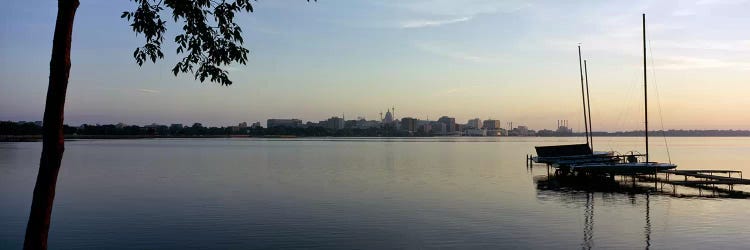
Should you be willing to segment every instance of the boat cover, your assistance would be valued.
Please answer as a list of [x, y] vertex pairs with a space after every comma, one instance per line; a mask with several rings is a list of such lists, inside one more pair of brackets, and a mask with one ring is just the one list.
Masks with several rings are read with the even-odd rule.
[[535, 147], [538, 157], [561, 157], [568, 156], [589, 155], [593, 153], [587, 144], [572, 144], [570, 145], [543, 146]]

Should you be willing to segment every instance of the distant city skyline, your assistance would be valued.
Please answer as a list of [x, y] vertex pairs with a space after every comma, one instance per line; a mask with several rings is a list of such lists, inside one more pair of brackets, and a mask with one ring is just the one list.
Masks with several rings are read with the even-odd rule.
[[[353, 120], [344, 120], [339, 117], [333, 117], [317, 122], [310, 121], [304, 122], [298, 119], [268, 119], [267, 127], [258, 122], [251, 123], [243, 122], [233, 125], [209, 126], [199, 123], [180, 123], [160, 124], [154, 123], [142, 125], [121, 123], [113, 124], [95, 124], [69, 125], [64, 128], [67, 138], [79, 139], [86, 138], [90, 139], [139, 138], [164, 138], [197, 137], [209, 136], [206, 138], [225, 137], [274, 137], [278, 138], [299, 137], [415, 137], [434, 136], [467, 136], [471, 137], [496, 136], [566, 137], [584, 137], [585, 133], [581, 131], [574, 131], [566, 126], [565, 121], [558, 121], [557, 129], [543, 128], [536, 129], [510, 122], [504, 127], [499, 120], [485, 120], [479, 123], [479, 119], [472, 119], [466, 124], [456, 123], [452, 117], [443, 116], [436, 121], [428, 121], [405, 117], [397, 121]], [[39, 139], [42, 121], [0, 121], [0, 141], [25, 141]], [[651, 131], [654, 136], [661, 137], [750, 137], [750, 130], [693, 130], [671, 129], [665, 130]], [[627, 136], [643, 137], [643, 130], [630, 130], [628, 131], [593, 131], [593, 137]]]
[[[381, 1], [328, 0], [310, 4], [274, 1], [253, 2], [256, 11], [239, 19], [250, 54], [248, 66], [234, 65], [229, 68], [234, 85], [226, 87], [196, 81], [190, 76], [174, 77], [169, 71], [176, 59], [173, 46], [166, 48], [166, 61], [137, 67], [131, 54], [141, 41], [119, 17], [122, 11], [133, 9], [133, 2], [83, 1], [77, 13], [71, 57], [72, 66], [65, 121], [70, 124], [123, 122], [133, 124], [199, 122], [210, 126], [262, 121], [271, 118], [296, 118], [309, 122], [345, 114], [348, 120], [361, 116], [375, 120], [390, 107], [396, 107], [396, 116], [435, 120], [448, 114], [462, 124], [475, 117], [512, 121], [533, 128], [552, 128], [558, 120], [567, 120], [574, 131], [583, 131], [576, 45], [581, 41], [584, 59], [588, 59], [593, 127], [595, 131], [632, 131], [642, 128], [642, 84], [640, 48], [640, 13], [647, 13], [650, 61], [654, 69], [649, 76], [659, 95], [652, 95], [651, 129], [662, 129], [658, 112], [661, 105], [665, 129], [750, 129], [748, 74], [750, 70], [750, 33], [744, 32], [750, 24], [750, 1], [618, 1], [596, 2], [449, 0]], [[0, 16], [0, 120], [41, 120], [47, 84], [52, 33], [57, 5], [49, 1], [8, 2]]]
[[[134, 123], [122, 121], [112, 122], [91, 122], [73, 123], [65, 122], [65, 125], [76, 127], [88, 125], [146, 126], [168, 126], [172, 125], [189, 126], [197, 124], [208, 127], [261, 127], [268, 128], [273, 126], [268, 123], [274, 121], [277, 126], [300, 127], [314, 126], [331, 127], [335, 129], [344, 128], [344, 122], [357, 121], [376, 122], [376, 124], [369, 123], [364, 127], [381, 127], [385, 124], [393, 124], [400, 127], [405, 119], [418, 124], [412, 125], [416, 128], [427, 123], [442, 123], [451, 124], [451, 126], [460, 125], [462, 129], [485, 129], [489, 127], [501, 130], [520, 129], [547, 133], [553, 131], [557, 133], [583, 135], [584, 127], [578, 129], [570, 125], [568, 120], [555, 120], [556, 124], [543, 125], [539, 127], [530, 126], [522, 121], [505, 121], [493, 118], [484, 118], [476, 117], [463, 121], [449, 115], [442, 115], [432, 119], [408, 116], [404, 117], [397, 117], [392, 115], [390, 109], [385, 113], [379, 113], [383, 118], [370, 118], [361, 116], [353, 117], [340, 116], [334, 115], [322, 118], [306, 120], [292, 116], [288, 117], [270, 117], [258, 120], [238, 120], [238, 122], [228, 122], [214, 121], [207, 123], [196, 121], [136, 122]], [[687, 130], [708, 131], [715, 130], [728, 131], [732, 130], [741, 131], [749, 131], [745, 129], [719, 129], [713, 128], [701, 129], [670, 128], [666, 129], [658, 128], [649, 128], [650, 131]], [[594, 129], [594, 132], [603, 132], [610, 133], [643, 131], [643, 127], [619, 130], [602, 130]], [[38, 126], [42, 125], [42, 120], [0, 120], [0, 122], [32, 123]], [[337, 124], [331, 126], [331, 121]]]

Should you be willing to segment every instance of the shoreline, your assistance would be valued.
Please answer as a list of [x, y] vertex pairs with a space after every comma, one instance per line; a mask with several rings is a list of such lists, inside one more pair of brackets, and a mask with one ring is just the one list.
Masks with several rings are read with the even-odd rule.
[[[240, 135], [198, 135], [188, 136], [184, 135], [172, 136], [134, 135], [66, 135], [64, 140], [85, 140], [89, 139], [108, 140], [141, 139], [205, 139], [228, 138], [273, 138], [284, 139], [307, 138], [396, 138], [439, 138], [444, 137], [467, 138], [479, 138], [506, 137], [521, 138], [525, 137], [530, 138], [575, 138], [582, 137], [577, 135], [565, 136], [429, 136], [425, 137], [405, 136], [358, 136], [354, 137], [350, 136], [306, 136], [284, 135], [266, 135], [262, 136]], [[42, 139], [42, 135], [0, 135], [0, 142], [40, 142]], [[714, 138], [720, 137], [733, 138], [741, 138], [750, 136], [740, 135], [735, 136], [719, 135], [699, 135], [691, 136], [687, 135], [673, 136], [668, 135], [665, 137], [686, 137], [695, 138], [699, 137]], [[638, 136], [620, 135], [600, 135], [599, 137], [636, 137]]]

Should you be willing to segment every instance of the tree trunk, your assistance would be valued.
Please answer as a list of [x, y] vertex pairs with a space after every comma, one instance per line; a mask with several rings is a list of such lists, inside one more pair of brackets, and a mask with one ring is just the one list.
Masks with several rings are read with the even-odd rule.
[[79, 5], [79, 0], [58, 0], [58, 10], [54, 34], [50, 67], [49, 83], [43, 120], [43, 145], [38, 174], [34, 190], [30, 213], [25, 236], [24, 249], [46, 249], [57, 178], [64, 150], [64, 143], [63, 124], [65, 99], [71, 65], [70, 60], [70, 51], [73, 26], [76, 10]]

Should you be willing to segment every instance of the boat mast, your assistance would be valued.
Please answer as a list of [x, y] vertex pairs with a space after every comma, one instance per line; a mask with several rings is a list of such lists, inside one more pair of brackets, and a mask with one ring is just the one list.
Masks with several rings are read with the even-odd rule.
[[647, 82], [647, 71], [646, 48], [646, 31], [645, 14], [646, 13], [642, 14], [643, 24], [643, 66], [644, 72], [643, 70], [644, 76], [644, 112], [645, 128], [644, 130], [645, 134], [646, 156], [646, 162], [649, 162], [649, 152], [648, 129], [648, 105]]
[[592, 112], [590, 106], [589, 83], [588, 85], [587, 63], [586, 59], [585, 61], [584, 59], [584, 72], [585, 76], [586, 94], [586, 99], [588, 111], [588, 123], [590, 134], [590, 146], [592, 150], [592, 154], [593, 152], [593, 131], [591, 119]]
[[581, 81], [582, 99], [583, 111], [585, 127], [586, 144], [590, 147], [589, 138], [589, 133], [588, 128], [586, 102], [584, 84], [583, 67], [582, 62], [581, 51], [581, 47], [579, 44], [578, 48], [579, 62], [580, 77]]

